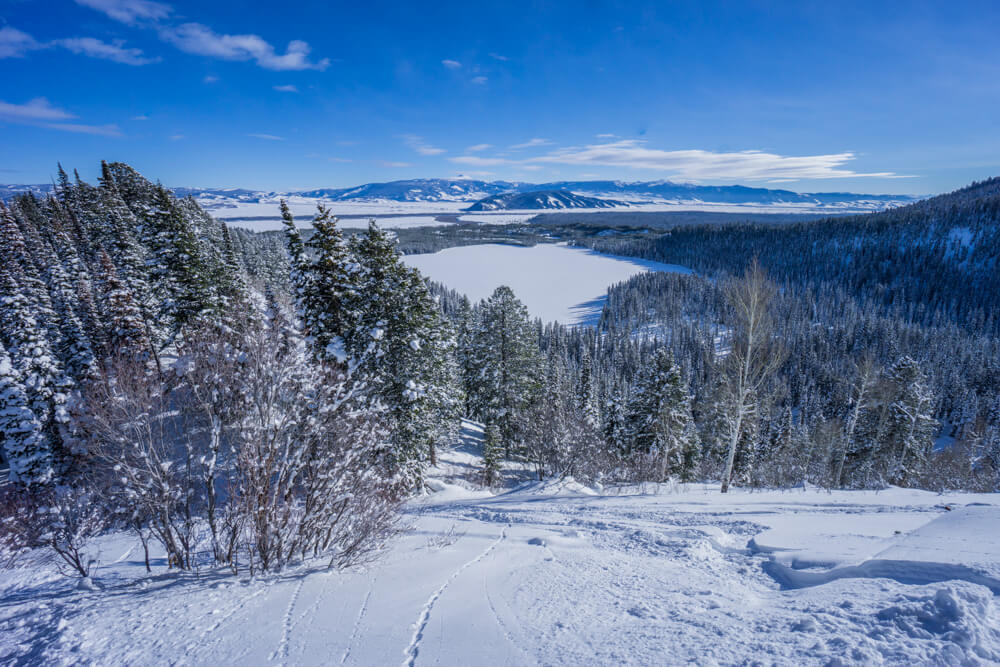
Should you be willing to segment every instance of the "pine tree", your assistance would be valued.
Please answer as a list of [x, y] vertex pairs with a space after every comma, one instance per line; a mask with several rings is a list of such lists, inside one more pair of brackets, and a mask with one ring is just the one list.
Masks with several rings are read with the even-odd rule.
[[924, 374], [917, 361], [910, 357], [902, 356], [890, 370], [887, 377], [894, 387], [895, 398], [889, 407], [889, 420], [887, 438], [883, 452], [890, 482], [903, 485], [912, 483], [922, 470], [930, 454], [939, 424], [932, 416], [933, 399]]
[[699, 446], [691, 409], [691, 398], [680, 368], [666, 349], [660, 349], [651, 365], [638, 379], [627, 408], [624, 435], [630, 456], [646, 459], [653, 468], [642, 474], [651, 481], [662, 482], [675, 475], [683, 479], [690, 479], [696, 466]]
[[108, 348], [105, 355], [131, 359], [144, 360], [154, 356], [155, 351], [148, 335], [142, 312], [131, 291], [121, 279], [108, 254], [102, 252], [100, 259], [99, 285], [102, 295], [103, 317], [108, 330]]
[[467, 388], [473, 413], [493, 428], [494, 437], [502, 444], [505, 457], [509, 458], [520, 447], [524, 437], [525, 421], [542, 385], [540, 374], [541, 363], [536, 331], [529, 319], [526, 308], [514, 295], [510, 287], [500, 286], [479, 308], [473, 329], [469, 361], [471, 381]]
[[13, 365], [5, 347], [0, 342], [0, 444], [3, 450], [3, 459], [9, 463], [11, 481], [26, 485], [49, 483], [53, 476], [53, 466], [51, 446], [46, 440], [42, 425], [31, 409], [29, 401], [22, 384], [20, 375]]
[[[349, 366], [357, 364], [357, 356], [352, 361], [346, 339], [348, 335], [361, 336], [356, 332], [358, 315], [355, 309], [357, 298], [357, 265], [353, 260], [335, 219], [321, 203], [313, 223], [314, 231], [306, 246], [314, 255], [308, 263], [300, 259], [305, 253], [299, 251], [296, 242], [298, 235], [288, 216], [285, 222], [286, 241], [292, 254], [293, 272], [299, 266], [308, 266], [308, 280], [293, 278], [294, 287], [299, 294], [299, 306], [307, 339], [318, 358], [328, 362]], [[377, 329], [366, 332], [368, 339], [361, 353], [381, 334]]]
[[162, 186], [157, 186], [154, 191], [153, 205], [147, 223], [151, 230], [152, 255], [149, 261], [151, 280], [160, 298], [159, 315], [170, 322], [173, 335], [211, 304], [210, 291], [206, 270], [199, 252], [198, 242], [191, 224], [178, 208], [170, 193]]
[[581, 363], [581, 370], [576, 392], [578, 405], [586, 423], [596, 429], [600, 424], [600, 413], [598, 407], [597, 394], [593, 379], [593, 373], [591, 356], [589, 350], [585, 350]]

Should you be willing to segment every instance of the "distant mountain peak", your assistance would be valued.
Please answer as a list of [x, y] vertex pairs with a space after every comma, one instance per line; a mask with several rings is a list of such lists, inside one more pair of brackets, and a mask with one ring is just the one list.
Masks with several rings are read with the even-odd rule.
[[560, 209], [571, 209], [584, 208], [589, 209], [627, 207], [627, 202], [584, 196], [565, 190], [536, 190], [529, 192], [513, 192], [490, 196], [476, 202], [465, 210], [472, 211]]

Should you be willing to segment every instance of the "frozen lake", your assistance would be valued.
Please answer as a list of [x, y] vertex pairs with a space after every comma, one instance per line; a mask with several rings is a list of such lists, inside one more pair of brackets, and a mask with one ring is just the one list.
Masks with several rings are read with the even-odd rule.
[[488, 297], [498, 286], [507, 285], [527, 307], [531, 316], [570, 325], [595, 325], [599, 319], [608, 287], [643, 272], [656, 271], [691, 273], [688, 268], [633, 258], [604, 255], [585, 248], [570, 247], [563, 244], [540, 244], [529, 248], [511, 245], [488, 244], [450, 248], [436, 253], [404, 256], [404, 261], [430, 278], [466, 295], [474, 302]]

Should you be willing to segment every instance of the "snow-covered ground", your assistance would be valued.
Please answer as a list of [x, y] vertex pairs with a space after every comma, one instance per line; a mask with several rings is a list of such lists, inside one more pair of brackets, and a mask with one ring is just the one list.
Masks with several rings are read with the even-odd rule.
[[[372, 200], [339, 202], [318, 198], [298, 196], [287, 196], [286, 200], [293, 216], [311, 218], [316, 212], [318, 203], [321, 203], [335, 215], [364, 215], [377, 216], [387, 214], [425, 215], [430, 214], [455, 213], [468, 206], [468, 202], [400, 202], [388, 200]], [[202, 199], [198, 200], [213, 216], [224, 220], [260, 217], [275, 217], [280, 215], [278, 209], [281, 196], [275, 196], [258, 202], [241, 202], [234, 200], [219, 200]]]
[[[375, 217], [380, 227], [386, 229], [399, 229], [421, 227], [435, 227], [446, 226], [455, 223], [437, 220], [437, 216], [429, 215], [403, 215]], [[247, 229], [254, 232], [275, 231], [283, 228], [280, 218], [274, 218], [262, 220], [242, 219], [225, 219], [229, 226]], [[339, 218], [338, 225], [343, 228], [349, 228], [362, 229], [367, 228], [369, 218], [363, 217], [352, 217], [350, 218]], [[314, 212], [308, 215], [295, 217], [296, 226], [301, 229], [310, 228]]]
[[643, 272], [651, 271], [690, 272], [688, 268], [639, 259], [605, 255], [588, 249], [572, 247], [561, 244], [541, 244], [531, 247], [495, 244], [486, 244], [449, 248], [436, 253], [404, 256], [404, 261], [432, 279], [465, 294], [474, 302], [487, 297], [500, 285], [508, 285], [527, 307], [531, 316], [572, 325], [593, 325], [599, 319], [608, 287]]
[[253, 580], [210, 570], [178, 575], [156, 560], [152, 575], [145, 574], [138, 545], [125, 534], [105, 537], [95, 590], [82, 589], [45, 566], [0, 572], [0, 664], [163, 664], [442, 665], [770, 664], [793, 665], [894, 664], [970, 665], [1000, 663], [1000, 497], [891, 489], [880, 492], [827, 492], [811, 489], [720, 494], [716, 487], [699, 485], [640, 489], [593, 489], [571, 482], [517, 482], [524, 471], [507, 470], [509, 490], [493, 493], [476, 485], [481, 429], [467, 422], [461, 443], [443, 454], [430, 485], [438, 491], [409, 503], [405, 520], [410, 528], [393, 542], [382, 561], [351, 571], [329, 572], [316, 563]]

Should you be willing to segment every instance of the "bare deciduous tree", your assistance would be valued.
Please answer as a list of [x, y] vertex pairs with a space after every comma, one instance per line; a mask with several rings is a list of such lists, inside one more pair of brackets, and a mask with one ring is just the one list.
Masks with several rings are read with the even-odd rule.
[[731, 349], [724, 362], [725, 390], [723, 412], [723, 434], [727, 447], [721, 490], [724, 494], [729, 491], [738, 446], [746, 421], [757, 412], [759, 394], [769, 377], [784, 361], [784, 353], [781, 347], [773, 338], [773, 326], [769, 310], [777, 289], [755, 258], [741, 278], [731, 281], [726, 287], [726, 296], [733, 314], [733, 333]]

